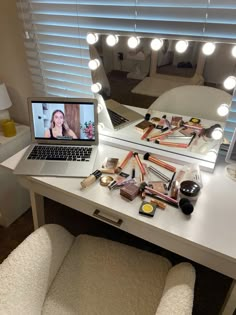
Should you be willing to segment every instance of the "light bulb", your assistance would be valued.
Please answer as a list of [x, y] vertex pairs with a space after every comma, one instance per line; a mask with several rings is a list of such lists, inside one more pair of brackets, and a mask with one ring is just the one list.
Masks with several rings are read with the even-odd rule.
[[104, 123], [99, 122], [98, 125], [98, 132], [99, 132], [103, 131], [101, 130], [105, 128], [105, 127]]
[[214, 53], [216, 47], [214, 43], [208, 42], [204, 44], [202, 48], [202, 50], [203, 54], [208, 56], [212, 54], [213, 54], [213, 51]]
[[211, 161], [215, 161], [217, 157], [217, 153], [215, 149], [211, 149], [211, 151], [210, 149], [208, 153], [207, 151], [207, 155], [208, 159], [213, 160]]
[[115, 46], [118, 42], [119, 40], [117, 35], [108, 35], [106, 39], [106, 41], [107, 45], [111, 47]]
[[231, 52], [233, 57], [236, 58], [236, 45], [233, 47]]
[[222, 117], [226, 116], [229, 112], [229, 106], [226, 104], [222, 104], [218, 107], [217, 111], [218, 115]]
[[160, 50], [160, 49], [163, 45], [163, 40], [161, 39], [156, 38], [152, 40], [150, 44], [152, 50], [156, 51]]
[[96, 43], [98, 40], [98, 34], [92, 33], [88, 33], [86, 39], [88, 44], [92, 45]]
[[101, 83], [97, 82], [98, 83], [92, 84], [91, 89], [92, 92], [94, 93], [98, 93], [102, 88], [102, 87]]
[[188, 42], [184, 40], [181, 40], [177, 42], [175, 48], [178, 53], [183, 53], [187, 50], [188, 46]]
[[132, 49], [134, 49], [139, 45], [140, 41], [141, 40], [137, 37], [130, 37], [128, 40], [128, 47]]
[[88, 66], [90, 69], [91, 70], [96, 70], [100, 65], [100, 61], [97, 59], [93, 59], [89, 61]]
[[234, 76], [230, 76], [226, 78], [223, 83], [224, 87], [228, 90], [231, 90], [235, 88], [236, 84], [236, 78]]
[[97, 108], [97, 113], [99, 114], [103, 109], [103, 105], [100, 103], [98, 103]]
[[215, 140], [220, 140], [222, 138], [223, 134], [223, 129], [219, 127], [216, 127], [212, 132], [211, 137]]

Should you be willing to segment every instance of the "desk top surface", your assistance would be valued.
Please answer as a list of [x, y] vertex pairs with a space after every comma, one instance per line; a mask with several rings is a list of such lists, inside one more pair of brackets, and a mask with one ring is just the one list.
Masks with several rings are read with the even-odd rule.
[[[62, 192], [66, 196], [70, 196], [79, 200], [98, 205], [111, 209], [117, 214], [121, 214], [129, 217], [152, 228], [158, 229], [161, 232], [168, 233], [184, 242], [190, 242], [195, 246], [204, 247], [204, 250], [215, 253], [235, 263], [236, 259], [236, 245], [235, 247], [236, 233], [235, 223], [236, 221], [236, 210], [235, 206], [236, 202], [236, 182], [231, 180], [224, 175], [224, 170], [226, 165], [223, 157], [219, 156], [216, 165], [214, 173], [202, 172], [203, 188], [195, 205], [194, 212], [189, 216], [184, 215], [179, 209], [169, 206], [164, 211], [158, 210], [153, 218], [143, 217], [138, 212], [141, 202], [140, 198], [130, 201], [121, 198], [118, 190], [110, 191], [105, 187], [100, 186], [99, 183], [95, 183], [82, 191], [80, 189], [80, 178], [31, 177], [25, 178], [36, 185], [43, 185], [50, 189]], [[100, 168], [105, 157], [117, 157], [121, 160], [126, 156], [127, 151], [101, 144], [99, 147], [95, 168]], [[13, 170], [23, 154], [23, 149], [0, 165]]]

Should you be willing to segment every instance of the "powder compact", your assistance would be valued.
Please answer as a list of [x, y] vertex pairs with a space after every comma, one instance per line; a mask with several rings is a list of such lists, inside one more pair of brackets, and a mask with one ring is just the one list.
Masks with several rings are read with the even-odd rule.
[[201, 188], [200, 185], [193, 181], [189, 180], [184, 180], [186, 181], [181, 182], [180, 187], [180, 193], [181, 193], [183, 197], [187, 197], [190, 200], [196, 200]]

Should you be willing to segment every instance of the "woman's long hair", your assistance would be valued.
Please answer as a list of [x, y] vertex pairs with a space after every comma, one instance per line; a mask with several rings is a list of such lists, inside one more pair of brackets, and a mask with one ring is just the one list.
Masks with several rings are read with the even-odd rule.
[[50, 129], [53, 129], [55, 127], [54, 116], [57, 112], [61, 113], [63, 116], [64, 122], [63, 120], [62, 129], [62, 135], [65, 135], [66, 133], [69, 129], [69, 127], [65, 119], [65, 115], [64, 112], [58, 109], [56, 110], [52, 113], [52, 115], [50, 123]]

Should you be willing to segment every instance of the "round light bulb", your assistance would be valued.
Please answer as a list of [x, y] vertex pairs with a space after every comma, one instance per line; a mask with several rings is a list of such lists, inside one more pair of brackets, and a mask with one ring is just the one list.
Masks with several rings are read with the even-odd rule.
[[105, 128], [105, 127], [104, 123], [99, 122], [98, 125], [98, 132], [99, 132], [103, 131], [101, 130]]
[[111, 47], [115, 46], [118, 42], [118, 40], [119, 40], [117, 35], [108, 35], [106, 39], [106, 41], [107, 45]]
[[102, 88], [102, 87], [101, 83], [97, 82], [98, 83], [92, 84], [91, 89], [92, 92], [94, 93], [98, 93]]
[[88, 33], [86, 39], [88, 44], [92, 45], [96, 43], [98, 40], [98, 34], [92, 33]]
[[128, 47], [132, 49], [134, 49], [139, 45], [140, 41], [141, 40], [137, 37], [130, 37], [128, 40]]
[[217, 111], [218, 115], [222, 117], [226, 116], [229, 112], [229, 106], [226, 104], [222, 104], [218, 107]]
[[220, 140], [222, 138], [223, 134], [223, 129], [219, 127], [216, 127], [212, 132], [212, 133], [211, 135], [214, 140]]
[[236, 84], [236, 77], [232, 76], [230, 76], [226, 78], [223, 83], [224, 87], [228, 90], [231, 90], [235, 88]]
[[175, 48], [178, 53], [183, 53], [187, 50], [188, 46], [188, 42], [184, 40], [181, 40], [177, 42]]
[[89, 69], [94, 71], [95, 70], [100, 66], [100, 61], [97, 59], [92, 59], [94, 60], [90, 60], [88, 64]]
[[100, 103], [98, 103], [97, 108], [97, 113], [99, 114], [103, 109], [103, 105]]
[[202, 50], [203, 54], [208, 56], [212, 54], [213, 54], [213, 51], [214, 53], [216, 47], [214, 43], [208, 42], [204, 44], [202, 48]]
[[210, 149], [208, 153], [207, 151], [207, 155], [208, 159], [213, 160], [211, 161], [215, 161], [217, 157], [217, 153], [215, 149], [211, 149], [211, 151]]
[[236, 58], [236, 45], [233, 47], [231, 52], [233, 57]]
[[161, 39], [156, 38], [152, 40], [150, 44], [152, 50], [156, 51], [160, 50], [160, 49], [163, 45], [163, 40]]

